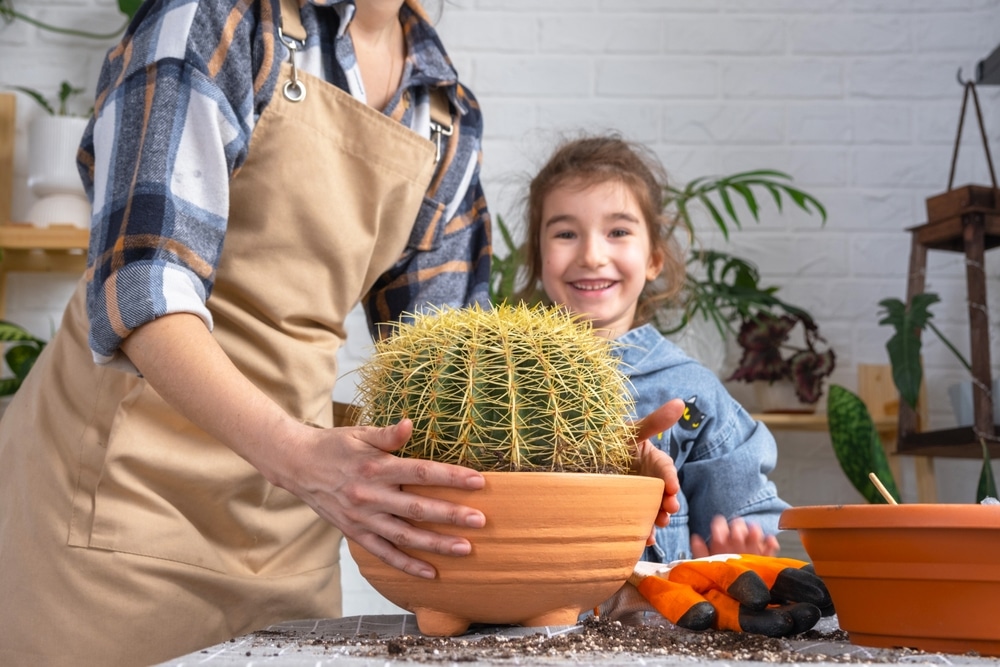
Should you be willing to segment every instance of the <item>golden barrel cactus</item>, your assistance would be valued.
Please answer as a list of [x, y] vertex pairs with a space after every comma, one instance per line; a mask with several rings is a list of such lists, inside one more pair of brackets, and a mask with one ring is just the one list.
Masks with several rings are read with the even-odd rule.
[[634, 430], [628, 419], [632, 406], [625, 375], [619, 370], [612, 342], [594, 334], [589, 324], [553, 307], [504, 304], [487, 311], [479, 307], [435, 310], [415, 316], [413, 322], [396, 325], [392, 335], [376, 343], [373, 355], [359, 371], [362, 423], [385, 427], [407, 417], [414, 423], [413, 434], [399, 455], [463, 465], [483, 471], [542, 471], [628, 473], [632, 462]]

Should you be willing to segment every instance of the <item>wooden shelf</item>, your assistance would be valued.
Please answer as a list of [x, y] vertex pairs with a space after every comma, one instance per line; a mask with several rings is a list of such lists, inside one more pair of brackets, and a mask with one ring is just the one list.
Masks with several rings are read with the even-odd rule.
[[[982, 447], [971, 426], [923, 432], [910, 433], [900, 437], [897, 448], [898, 453], [926, 456], [978, 459], [982, 459]], [[987, 440], [991, 460], [1000, 460], [1000, 442]], [[994, 433], [1000, 433], [1000, 425], [994, 425]]]
[[7, 250], [63, 250], [67, 251], [78, 250], [86, 251], [89, 240], [89, 230], [70, 225], [54, 225], [47, 227], [39, 227], [26, 223], [17, 223], [12, 222], [5, 224], [0, 224], [0, 249]]
[[[820, 413], [755, 413], [751, 415], [755, 420], [763, 422], [771, 431], [799, 431], [822, 432], [828, 431], [828, 422], [826, 414]], [[883, 436], [890, 435], [894, 437], [897, 427], [897, 422], [895, 418], [873, 419], [876, 430]]]
[[81, 274], [86, 268], [89, 230], [70, 225], [54, 225], [47, 227], [38, 227], [30, 224], [9, 222], [0, 226], [0, 306], [0, 317], [5, 311], [7, 273], [12, 272], [63, 272]]

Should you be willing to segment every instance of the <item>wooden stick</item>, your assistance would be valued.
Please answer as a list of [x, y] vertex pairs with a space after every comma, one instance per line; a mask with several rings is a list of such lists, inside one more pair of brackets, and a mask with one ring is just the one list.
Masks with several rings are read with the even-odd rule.
[[889, 505], [897, 505], [897, 502], [889, 492], [874, 472], [870, 472], [868, 476], [871, 481]]

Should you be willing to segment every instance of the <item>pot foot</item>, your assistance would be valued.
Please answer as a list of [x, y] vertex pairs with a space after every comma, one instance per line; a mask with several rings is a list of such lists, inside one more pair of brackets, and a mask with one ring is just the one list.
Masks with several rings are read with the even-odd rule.
[[453, 614], [431, 609], [418, 607], [413, 610], [416, 617], [418, 628], [424, 635], [433, 636], [457, 636], [465, 633], [471, 624], [470, 620]]
[[580, 610], [576, 607], [570, 607], [550, 611], [522, 622], [521, 625], [528, 627], [555, 626], [569, 626], [577, 624], [580, 613]]

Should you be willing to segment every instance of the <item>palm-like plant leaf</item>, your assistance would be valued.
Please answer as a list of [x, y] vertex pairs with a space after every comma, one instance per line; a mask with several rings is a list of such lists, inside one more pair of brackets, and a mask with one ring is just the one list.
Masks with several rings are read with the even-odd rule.
[[[685, 225], [690, 234], [694, 234], [694, 225], [690, 217], [689, 203], [694, 200], [703, 205], [725, 238], [729, 237], [729, 222], [737, 228], [743, 227], [733, 200], [741, 200], [755, 221], [759, 221], [760, 207], [754, 188], [761, 188], [770, 194], [780, 211], [782, 207], [782, 193], [786, 194], [800, 208], [809, 213], [818, 213], [826, 222], [826, 210], [818, 200], [811, 195], [790, 185], [791, 177], [784, 172], [766, 169], [743, 172], [723, 177], [704, 177], [693, 180], [681, 189], [670, 186], [666, 189], [664, 207], [673, 209], [679, 222]], [[722, 209], [713, 201], [713, 197], [718, 197]]]

